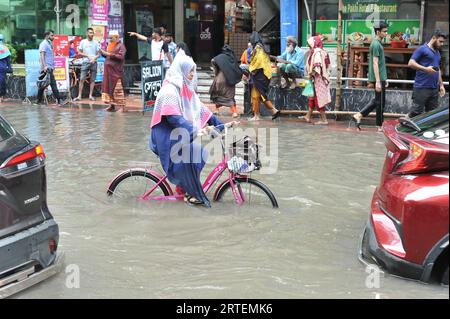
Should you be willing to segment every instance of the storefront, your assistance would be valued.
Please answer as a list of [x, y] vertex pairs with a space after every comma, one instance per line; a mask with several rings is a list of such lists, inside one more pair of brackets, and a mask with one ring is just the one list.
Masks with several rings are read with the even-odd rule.
[[[449, 29], [448, 16], [448, 1], [431, 0], [427, 1], [397, 0], [343, 0], [343, 32], [342, 43], [346, 52], [350, 52], [351, 46], [368, 46], [374, 36], [373, 26], [375, 21], [387, 21], [389, 26], [388, 36], [385, 40], [385, 46], [393, 46], [397, 40], [406, 39], [405, 43], [399, 44], [406, 46], [412, 50], [428, 40], [435, 29], [440, 29], [448, 34]], [[330, 48], [336, 48], [338, 39], [338, 0], [307, 0], [308, 7], [304, 6], [306, 2], [302, 0], [302, 16], [301, 37], [303, 46], [307, 46], [307, 37], [312, 34], [320, 34], [324, 40], [324, 46]], [[397, 55], [388, 55], [389, 63], [398, 65], [391, 70], [390, 78], [406, 79], [413, 80], [414, 73], [407, 66], [408, 57]], [[448, 42], [443, 50], [442, 68], [444, 77], [448, 78]], [[363, 73], [358, 77], [364, 77]]]
[[194, 59], [201, 64], [209, 64], [212, 57], [219, 53], [224, 43], [224, 0], [199, 0], [195, 1], [191, 0], [184, 0], [184, 40], [191, 49]]

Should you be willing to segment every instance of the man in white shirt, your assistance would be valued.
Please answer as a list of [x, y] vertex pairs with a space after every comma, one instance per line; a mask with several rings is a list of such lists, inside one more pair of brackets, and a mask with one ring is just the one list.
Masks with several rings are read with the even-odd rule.
[[95, 85], [95, 79], [97, 75], [97, 60], [100, 56], [100, 45], [94, 38], [94, 31], [92, 28], [88, 28], [86, 34], [87, 38], [81, 41], [78, 49], [81, 56], [83, 56], [83, 60], [81, 70], [79, 89], [78, 97], [73, 100], [76, 101], [80, 101], [82, 97], [82, 93], [85, 82], [87, 78], [88, 72], [90, 72], [90, 89], [89, 98], [91, 101], [95, 101], [95, 98], [93, 97], [93, 93]]
[[168, 44], [163, 40], [163, 34], [161, 28], [154, 28], [151, 39], [143, 35], [139, 34], [135, 32], [129, 32], [129, 36], [136, 36], [139, 40], [148, 42], [151, 46], [152, 56], [152, 61], [156, 61], [161, 60], [163, 61], [163, 67], [168, 70], [173, 60], [172, 56], [169, 50]]

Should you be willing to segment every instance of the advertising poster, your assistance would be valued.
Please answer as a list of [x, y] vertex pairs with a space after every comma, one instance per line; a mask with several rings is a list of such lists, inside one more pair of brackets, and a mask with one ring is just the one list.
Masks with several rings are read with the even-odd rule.
[[66, 57], [59, 56], [55, 57], [55, 67], [54, 74], [58, 89], [61, 92], [68, 92], [70, 86], [69, 83], [69, 77], [68, 58]]
[[122, 17], [122, 1], [120, 0], [109, 0], [109, 11], [108, 15], [114, 17]]
[[91, 0], [92, 24], [95, 25], [101, 25], [106, 27], [108, 24], [108, 13], [109, 5], [108, 0]]
[[63, 56], [68, 57], [70, 49], [69, 36], [65, 35], [55, 35], [53, 43], [53, 51], [55, 56]]
[[[351, 20], [345, 22], [345, 31], [346, 41], [352, 44], [357, 44], [370, 43], [375, 35], [373, 27], [373, 22], [369, 22], [365, 20]], [[385, 38], [385, 43], [390, 43], [392, 34], [397, 33], [408, 34], [411, 44], [418, 44], [419, 42], [420, 20], [388, 20], [388, 35], [386, 39]]]
[[105, 57], [101, 56], [97, 61], [97, 73], [95, 81], [97, 83], [103, 82], [104, 74], [104, 69]]
[[69, 57], [73, 57], [79, 54], [78, 50], [81, 40], [82, 42], [83, 37], [81, 36], [69, 36], [70, 51], [69, 56]]
[[114, 30], [119, 32], [119, 36], [122, 42], [123, 42], [124, 36], [124, 25], [123, 20], [122, 1], [120, 0], [110, 0], [109, 3], [108, 27], [108, 30]]
[[152, 110], [156, 100], [158, 94], [161, 88], [164, 75], [162, 61], [149, 61], [141, 63], [142, 88], [143, 112], [150, 111]]
[[[136, 32], [140, 34], [144, 35], [150, 38], [154, 27], [154, 22], [153, 13], [149, 9], [145, 8], [140, 9], [136, 10]], [[143, 62], [144, 61], [151, 61], [152, 57], [151, 56], [151, 47], [148, 43], [138, 40], [138, 53], [139, 61]]]
[[93, 25], [92, 27], [94, 30], [94, 40], [96, 40], [104, 50], [107, 46], [107, 27], [102, 25], [101, 26], [97, 25]]
[[25, 50], [25, 55], [26, 77], [26, 97], [37, 97], [38, 89], [36, 83], [39, 76], [40, 70], [40, 54], [38, 49], [31, 50]]

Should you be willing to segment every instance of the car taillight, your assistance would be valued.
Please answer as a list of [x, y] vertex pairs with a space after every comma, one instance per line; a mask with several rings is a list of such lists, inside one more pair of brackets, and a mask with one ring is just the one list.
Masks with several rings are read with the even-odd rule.
[[54, 239], [50, 239], [49, 242], [49, 248], [50, 254], [54, 254], [54, 253], [56, 250], [56, 243]]
[[17, 155], [9, 160], [8, 162], [3, 165], [2, 164], [2, 169], [16, 165], [20, 166], [20, 165], [29, 161], [36, 158], [42, 161], [45, 160], [46, 156], [43, 149], [41, 145], [37, 145], [37, 146], [33, 148], [33, 149], [21, 154]]
[[411, 142], [408, 157], [397, 165], [393, 172], [396, 174], [405, 174], [420, 173], [434, 171], [440, 171], [449, 169], [449, 164], [448, 151], [444, 151], [440, 149], [429, 149], [418, 144], [414, 142]]

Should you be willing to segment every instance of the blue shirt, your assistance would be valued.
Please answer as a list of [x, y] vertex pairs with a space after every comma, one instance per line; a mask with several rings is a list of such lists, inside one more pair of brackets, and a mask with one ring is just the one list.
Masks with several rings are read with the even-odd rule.
[[283, 54], [279, 56], [279, 58], [287, 61], [292, 63], [297, 69], [299, 73], [303, 75], [305, 70], [305, 55], [301, 49], [297, 45], [292, 53], [290, 53], [286, 50]]
[[[425, 67], [433, 66], [439, 69], [441, 57], [439, 50], [433, 51], [426, 43], [415, 50], [411, 58], [421, 65]], [[439, 89], [439, 72], [435, 72], [434, 74], [430, 74], [421, 70], [416, 70], [416, 74], [414, 88]]]
[[52, 46], [47, 40], [43, 40], [39, 46], [39, 52], [45, 52], [45, 60], [46, 66], [47, 66], [52, 69], [54, 69], [54, 55], [53, 51]]

